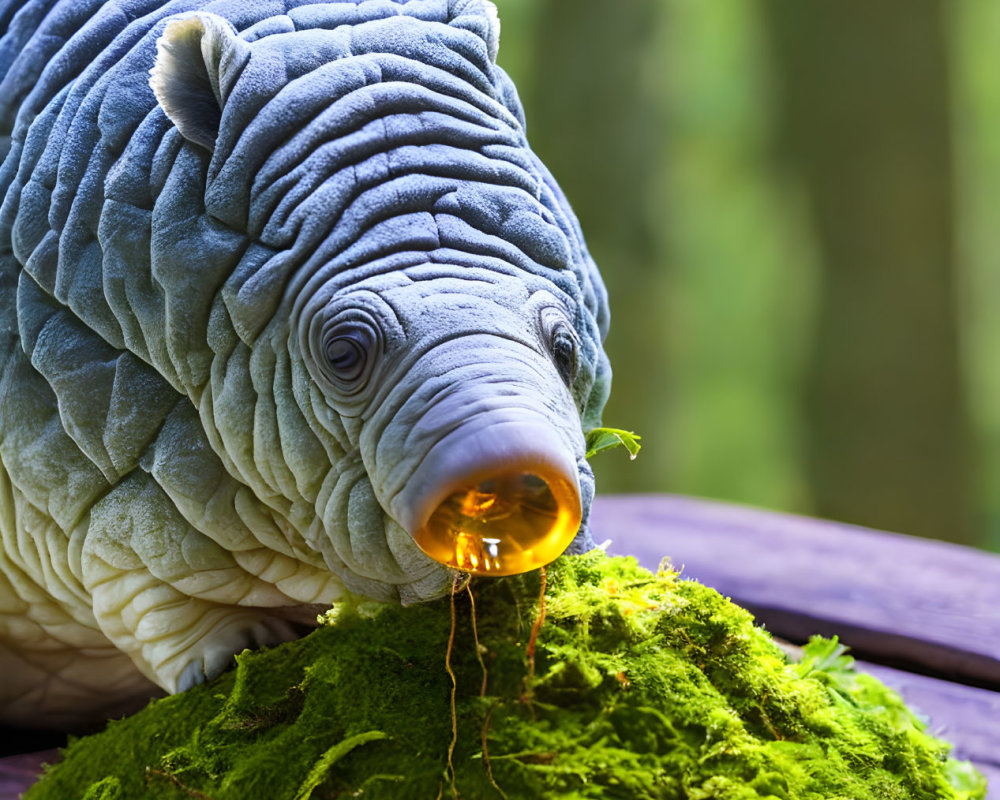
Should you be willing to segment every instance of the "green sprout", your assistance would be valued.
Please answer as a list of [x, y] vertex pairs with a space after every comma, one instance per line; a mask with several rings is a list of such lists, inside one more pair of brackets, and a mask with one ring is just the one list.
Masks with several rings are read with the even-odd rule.
[[613, 428], [601, 427], [591, 430], [586, 436], [586, 458], [590, 459], [595, 455], [603, 451], [623, 446], [628, 451], [630, 460], [634, 460], [641, 447], [640, 441], [641, 437], [633, 432]]

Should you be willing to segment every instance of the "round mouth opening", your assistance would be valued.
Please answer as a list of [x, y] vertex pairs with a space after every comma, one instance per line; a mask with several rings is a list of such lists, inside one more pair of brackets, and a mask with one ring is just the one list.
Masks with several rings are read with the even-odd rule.
[[578, 531], [581, 519], [581, 507], [577, 489], [563, 478], [547, 480], [531, 472], [511, 472], [493, 476], [461, 488], [448, 496], [435, 510], [414, 537], [419, 547], [432, 558], [450, 567], [473, 574], [498, 576], [522, 573], [544, 566], [562, 553]]

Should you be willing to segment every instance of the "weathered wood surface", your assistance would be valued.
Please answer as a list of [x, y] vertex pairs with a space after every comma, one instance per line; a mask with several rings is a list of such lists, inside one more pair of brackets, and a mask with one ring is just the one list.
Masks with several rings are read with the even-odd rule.
[[837, 635], [859, 655], [882, 664], [858, 664], [896, 689], [931, 721], [931, 728], [955, 745], [956, 756], [973, 761], [991, 780], [990, 800], [1000, 800], [1000, 556], [948, 544], [805, 518], [679, 496], [599, 496], [590, 518], [596, 538], [611, 537], [610, 553], [635, 555], [643, 565], [655, 569], [665, 555], [687, 576], [712, 586], [752, 611], [773, 634], [802, 643], [812, 634]]
[[54, 763], [58, 758], [58, 750], [45, 751], [7, 757], [0, 759], [0, 800], [17, 800], [21, 793], [29, 787], [41, 773], [43, 763]]

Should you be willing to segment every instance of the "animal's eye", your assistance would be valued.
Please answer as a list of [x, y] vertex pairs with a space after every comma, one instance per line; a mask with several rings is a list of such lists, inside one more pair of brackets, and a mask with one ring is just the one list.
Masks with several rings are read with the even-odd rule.
[[555, 329], [552, 340], [552, 352], [555, 363], [560, 375], [567, 386], [571, 386], [575, 380], [577, 373], [578, 363], [576, 338], [566, 326], [562, 325]]
[[353, 332], [332, 338], [326, 345], [326, 353], [330, 366], [339, 377], [349, 380], [357, 376], [363, 366], [365, 357], [365, 343], [357, 332]]
[[344, 389], [352, 389], [359, 385], [370, 372], [370, 364], [377, 348], [378, 336], [368, 324], [359, 320], [351, 320], [337, 324], [327, 331], [324, 340], [324, 350], [329, 372], [334, 381]]
[[540, 311], [540, 322], [543, 338], [548, 348], [559, 375], [568, 387], [572, 387], [577, 377], [579, 364], [579, 340], [577, 334], [569, 323], [564, 310], [554, 305], [546, 305]]

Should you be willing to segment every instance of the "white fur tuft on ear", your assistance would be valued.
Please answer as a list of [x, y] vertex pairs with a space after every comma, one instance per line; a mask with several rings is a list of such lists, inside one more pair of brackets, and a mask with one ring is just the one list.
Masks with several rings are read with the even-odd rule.
[[230, 23], [215, 14], [200, 13], [170, 21], [157, 41], [157, 57], [150, 74], [150, 85], [160, 105], [184, 137], [210, 151], [214, 150], [224, 103], [220, 79], [224, 58], [229, 66], [245, 59], [232, 56], [247, 56], [248, 45], [238, 38]]
[[450, 24], [455, 24], [474, 32], [484, 40], [490, 61], [495, 64], [499, 47], [500, 23], [496, 5], [490, 0], [449, 0], [449, 18]]
[[488, 51], [491, 62], [495, 63], [498, 55], [500, 32], [501, 25], [496, 5], [492, 2], [485, 2], [486, 12], [489, 23], [490, 32], [487, 41]]

